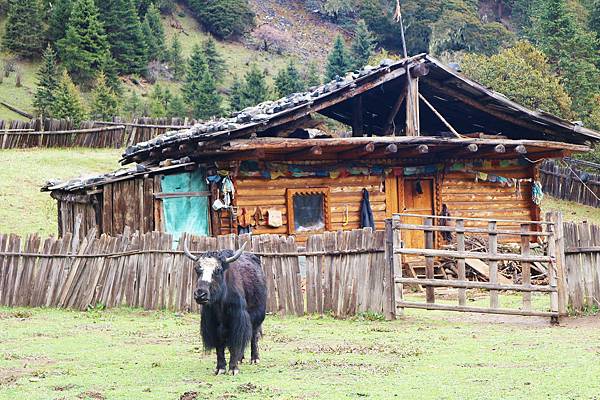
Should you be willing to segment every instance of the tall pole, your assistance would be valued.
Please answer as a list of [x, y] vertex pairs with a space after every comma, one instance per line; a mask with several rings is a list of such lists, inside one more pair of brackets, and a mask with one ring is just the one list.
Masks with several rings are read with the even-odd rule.
[[[411, 127], [410, 131], [420, 135], [420, 131], [418, 133], [415, 125], [417, 116], [416, 109], [418, 102], [418, 97], [417, 100], [417, 104], [413, 104], [415, 100], [412, 95], [412, 81], [410, 75], [409, 64], [407, 60], [406, 62], [407, 90], [406, 102], [407, 108], [407, 116], [410, 111], [412, 116], [411, 121]], [[408, 57], [403, 21], [401, 13], [400, 0], [396, 0], [396, 4], [395, 13], [394, 17], [396, 22], [400, 24], [401, 32], [401, 38], [402, 44], [403, 56], [406, 61]]]

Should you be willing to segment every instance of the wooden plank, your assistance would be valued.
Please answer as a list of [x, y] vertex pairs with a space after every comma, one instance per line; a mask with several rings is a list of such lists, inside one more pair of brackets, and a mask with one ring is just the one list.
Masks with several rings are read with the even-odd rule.
[[408, 284], [418, 284], [423, 286], [442, 287], [469, 289], [478, 289], [499, 290], [523, 292], [557, 293], [558, 290], [555, 287], [543, 285], [529, 285], [507, 284], [494, 284], [486, 282], [471, 281], [465, 280], [426, 279], [420, 278], [396, 278], [396, 282]]
[[[521, 227], [522, 234], [521, 239], [521, 254], [526, 257], [530, 255], [530, 236], [526, 233], [530, 230], [530, 226], [527, 224], [522, 224]], [[522, 283], [527, 286], [531, 284], [531, 264], [527, 262], [521, 262], [522, 274]], [[532, 298], [530, 292], [523, 292], [523, 310], [531, 310], [532, 306]]]
[[[392, 243], [393, 277], [402, 277], [402, 257], [397, 252], [402, 246], [401, 230], [395, 227], [401, 223], [400, 215], [394, 215], [392, 219], [392, 238], [393, 244]], [[394, 310], [396, 318], [398, 317], [402, 317], [404, 313], [404, 307], [402, 306], [403, 300], [403, 285], [400, 283], [394, 283], [394, 297], [395, 303]]]
[[[490, 267], [480, 259], [470, 258], [465, 258], [465, 264], [467, 265], [489, 281], [490, 281]], [[500, 274], [497, 275], [497, 280], [499, 283], [508, 284], [512, 283], [512, 281]], [[460, 261], [460, 258], [456, 259]]]
[[435, 304], [401, 301], [398, 305], [402, 307], [422, 309], [446, 311], [471, 312], [478, 313], [490, 314], [513, 315], [529, 316], [548, 317], [554, 317], [558, 315], [553, 312], [511, 309], [475, 307], [467, 307], [455, 305], [441, 304]]
[[[433, 226], [433, 218], [425, 218], [425, 225], [427, 228], [425, 231], [425, 249], [434, 249], [434, 236], [433, 231], [428, 228]], [[426, 266], [426, 279], [434, 279], [434, 258], [431, 256], [426, 256], [425, 260]], [[435, 303], [435, 296], [434, 287], [430, 286], [426, 288], [426, 299], [427, 303]]]
[[[462, 252], [466, 251], [465, 250], [464, 220], [457, 219], [455, 225], [456, 229], [457, 251]], [[465, 259], [459, 258], [457, 259], [458, 279], [460, 281], [466, 281], [466, 276]], [[459, 306], [466, 306], [466, 289], [459, 289], [458, 294]]]

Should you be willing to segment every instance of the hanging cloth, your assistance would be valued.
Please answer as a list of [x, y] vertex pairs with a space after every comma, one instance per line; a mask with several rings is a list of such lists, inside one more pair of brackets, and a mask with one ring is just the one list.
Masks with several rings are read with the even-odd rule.
[[367, 189], [363, 188], [362, 193], [362, 198], [360, 210], [360, 216], [361, 228], [365, 228], [369, 227], [375, 230], [375, 225], [374, 218], [369, 199], [369, 193]]

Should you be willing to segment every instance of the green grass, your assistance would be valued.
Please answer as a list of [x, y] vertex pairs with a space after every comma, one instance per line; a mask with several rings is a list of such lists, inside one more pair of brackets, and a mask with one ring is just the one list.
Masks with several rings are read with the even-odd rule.
[[589, 399], [600, 394], [600, 332], [598, 321], [590, 318], [567, 321], [567, 326], [551, 327], [548, 320], [468, 315], [408, 310], [404, 318], [395, 322], [356, 320], [337, 320], [327, 317], [282, 318], [271, 316], [265, 321], [261, 360], [258, 366], [243, 364], [239, 376], [212, 376], [216, 356], [204, 354], [199, 336], [197, 315], [122, 309], [103, 311], [80, 312], [46, 309], [0, 309], [0, 399], [177, 399], [185, 392], [197, 392], [197, 399], [347, 399], [366, 398], [379, 399], [402, 398], [427, 399], [538, 399], [554, 398]]
[[[39, 66], [39, 62], [26, 62], [22, 61], [17, 63], [17, 68], [21, 74], [21, 87], [16, 87], [16, 72], [11, 72], [9, 77], [4, 77], [3, 71], [4, 59], [8, 56], [5, 52], [0, 57], [2, 60], [0, 71], [2, 75], [2, 81], [0, 84], [0, 99], [1, 99], [18, 108], [28, 112], [32, 112], [32, 103], [36, 85], [37, 79], [35, 75]], [[26, 118], [16, 113], [1, 105], [0, 106], [0, 119], [8, 120], [12, 120], [16, 119], [25, 120]]]
[[545, 195], [542, 205], [542, 209], [544, 212], [549, 211], [560, 211], [563, 213], [565, 221], [569, 221], [578, 222], [587, 221], [591, 223], [600, 225], [600, 208], [598, 208], [582, 205], [574, 202], [559, 200]]
[[93, 174], [108, 172], [117, 168], [117, 163], [121, 150], [109, 149], [105, 150], [83, 149], [33, 149], [29, 150], [0, 150], [0, 233], [15, 233], [21, 235], [36, 233], [46, 236], [56, 233], [56, 202], [46, 193], [40, 192], [40, 188], [48, 179], [55, 178], [64, 179]]

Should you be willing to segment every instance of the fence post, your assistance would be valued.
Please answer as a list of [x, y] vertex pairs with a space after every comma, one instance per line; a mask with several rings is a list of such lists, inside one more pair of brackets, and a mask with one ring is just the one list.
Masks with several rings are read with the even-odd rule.
[[[464, 252], [465, 250], [464, 220], [458, 218], [455, 225], [457, 244], [457, 252]], [[466, 281], [466, 273], [465, 260], [466, 259], [462, 258], [457, 259], [458, 277], [458, 281]], [[459, 303], [460, 306], [466, 306], [466, 289], [458, 289]]]
[[391, 227], [391, 235], [392, 247], [391, 251], [393, 268], [392, 269], [392, 281], [394, 285], [394, 305], [393, 309], [396, 317], [402, 317], [404, 313], [404, 308], [400, 305], [403, 301], [403, 283], [396, 283], [396, 278], [402, 278], [402, 264], [401, 255], [395, 253], [396, 249], [402, 248], [401, 234], [400, 230], [397, 228], [400, 223], [400, 217], [397, 215], [393, 215]]
[[[497, 225], [495, 221], [491, 221], [488, 223], [489, 235], [489, 250], [490, 255], [497, 255], [497, 234], [495, 233]], [[498, 275], [497, 260], [489, 260], [489, 282], [493, 284], [498, 284]], [[497, 290], [490, 290], [490, 308], [499, 308], [499, 299]]]
[[[548, 270], [549, 285], [554, 289], [557, 290], [556, 258], [556, 244], [554, 235], [555, 229], [554, 224], [547, 224], [546, 227], [546, 232], [548, 233], [547, 240], [547, 255], [551, 257], [555, 257], [555, 261], [550, 263]], [[559, 293], [557, 292], [550, 292], [551, 311], [554, 312], [559, 313], [559, 307], [558, 303]], [[559, 323], [558, 318], [553, 317], [552, 320], [553, 323]]]
[[558, 307], [559, 315], [563, 316], [567, 315], [568, 295], [568, 289], [566, 277], [565, 250], [564, 232], [563, 217], [561, 212], [548, 212], [545, 219], [554, 223], [555, 231], [554, 239], [555, 243], [556, 271], [558, 294]]
[[[434, 279], [434, 257], [428, 255], [425, 257], [426, 267], [426, 279]], [[425, 229], [425, 249], [434, 249], [434, 234], [432, 230]], [[435, 288], [432, 286], [426, 286], [426, 301], [431, 304], [435, 303]], [[433, 227], [433, 219], [429, 217], [425, 219], [425, 227]]]
[[[521, 232], [521, 254], [524, 256], [530, 256], [530, 238], [527, 233], [530, 229], [530, 224], [521, 224], [520, 228]], [[527, 286], [531, 286], [531, 264], [528, 262], [521, 262], [522, 274], [522, 284]], [[531, 292], [523, 292], [523, 310], [531, 310], [532, 306], [532, 297]]]

